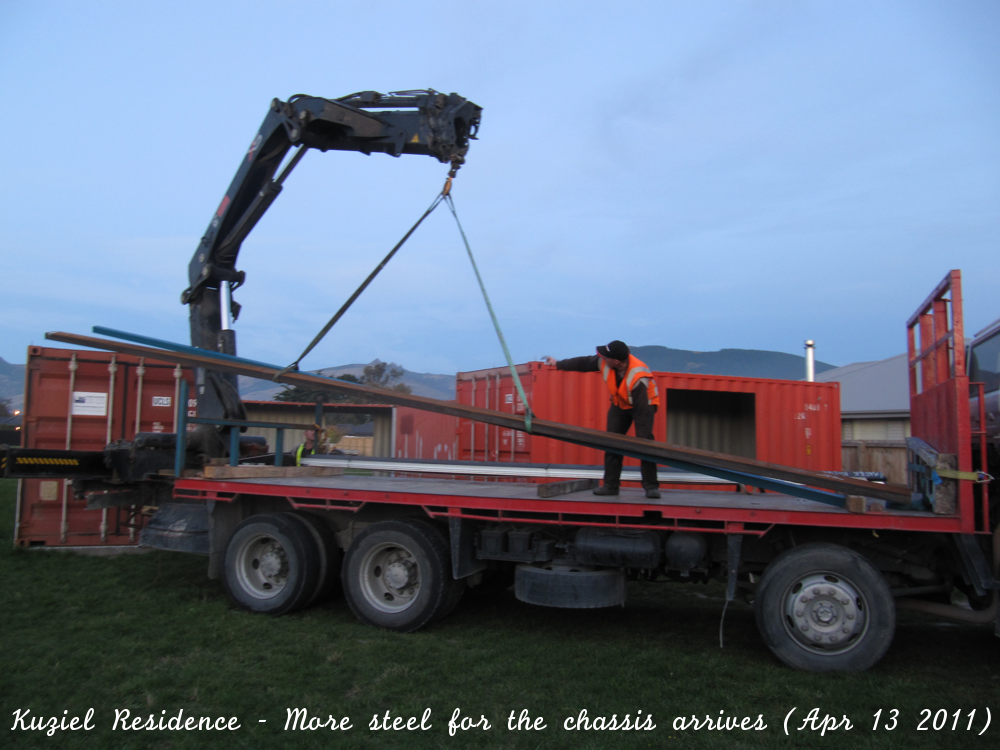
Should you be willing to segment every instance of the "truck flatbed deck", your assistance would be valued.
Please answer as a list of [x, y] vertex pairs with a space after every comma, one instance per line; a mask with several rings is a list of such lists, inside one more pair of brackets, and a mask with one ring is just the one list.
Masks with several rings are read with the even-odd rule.
[[619, 497], [594, 496], [589, 490], [573, 492], [551, 498], [538, 497], [538, 484], [437, 478], [346, 476], [229, 479], [217, 480], [195, 478], [178, 480], [175, 484], [175, 497], [180, 500], [231, 501], [242, 495], [254, 495], [286, 498], [295, 508], [356, 511], [368, 503], [419, 506], [434, 518], [452, 517], [529, 523], [589, 525], [662, 530], [676, 528], [723, 532], [740, 528], [741, 532], [762, 535], [774, 524], [952, 532], [960, 532], [959, 517], [905, 509], [888, 509], [878, 512], [856, 513], [820, 502], [774, 493], [679, 489], [664, 489], [660, 500], [647, 499], [641, 489], [622, 488]]

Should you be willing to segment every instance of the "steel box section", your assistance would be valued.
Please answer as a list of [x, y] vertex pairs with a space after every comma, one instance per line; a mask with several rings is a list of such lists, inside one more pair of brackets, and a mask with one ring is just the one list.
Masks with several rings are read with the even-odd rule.
[[[133, 438], [136, 432], [174, 432], [178, 377], [186, 377], [194, 393], [192, 370], [167, 362], [148, 360], [128, 355], [31, 346], [27, 352], [23, 437], [23, 445], [30, 448], [100, 451], [111, 441]], [[138, 521], [128, 509], [87, 510], [85, 501], [75, 500], [68, 480], [21, 480], [18, 495], [18, 523], [15, 529], [15, 543], [22, 546], [110, 546], [135, 544], [138, 534], [124, 523]], [[193, 399], [188, 408], [195, 408]]]
[[[839, 384], [664, 372], [655, 372], [661, 403], [654, 424], [654, 440], [675, 444], [741, 455], [770, 463], [817, 471], [840, 471], [842, 464]], [[608, 400], [607, 387], [599, 374], [561, 371], [536, 361], [515, 367], [533, 411], [540, 419], [599, 430], [605, 429]], [[525, 433], [459, 419], [459, 459], [552, 464], [603, 464], [603, 452]], [[457, 374], [457, 401], [463, 405], [478, 406], [520, 415], [525, 411], [507, 367]], [[753, 437], [734, 442], [726, 440], [726, 432], [738, 430]], [[752, 414], [727, 412], [725, 404], [737, 404], [743, 413], [751, 403]], [[696, 405], [712, 403], [714, 394], [722, 408], [705, 411]], [[626, 466], [638, 466], [636, 459], [625, 458]]]

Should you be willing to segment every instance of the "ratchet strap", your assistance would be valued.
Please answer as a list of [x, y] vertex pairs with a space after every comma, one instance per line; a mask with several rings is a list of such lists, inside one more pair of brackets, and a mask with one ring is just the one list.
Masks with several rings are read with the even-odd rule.
[[952, 469], [936, 468], [931, 468], [920, 464], [910, 463], [907, 468], [911, 471], [922, 474], [928, 474], [935, 485], [941, 484], [944, 478], [971, 481], [980, 484], [984, 484], [993, 481], [994, 477], [986, 472], [964, 472]]
[[933, 471], [938, 475], [945, 478], [965, 480], [983, 484], [992, 481], [993, 477], [989, 474], [984, 472], [964, 472], [955, 470], [938, 468]]

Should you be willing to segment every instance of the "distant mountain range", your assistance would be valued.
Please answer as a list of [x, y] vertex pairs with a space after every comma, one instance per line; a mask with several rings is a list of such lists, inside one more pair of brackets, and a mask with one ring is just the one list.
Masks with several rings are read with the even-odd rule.
[[[412, 372], [404, 369], [404, 374], [400, 382], [410, 386], [414, 395], [443, 400], [455, 399], [455, 376]], [[266, 381], [239, 376], [240, 393], [243, 400], [273, 400], [274, 395], [284, 390], [283, 386]], [[346, 374], [350, 374], [360, 378], [367, 364], [351, 364], [336, 367], [324, 368], [312, 373], [334, 378]], [[380, 360], [375, 360], [371, 365]]]
[[0, 399], [9, 399], [11, 409], [21, 409], [23, 404], [25, 365], [17, 365], [9, 363], [0, 358]]
[[[632, 352], [655, 371], [661, 371], [798, 380], [803, 379], [805, 374], [804, 357], [780, 352], [758, 350], [728, 349], [712, 352], [702, 352], [674, 349], [656, 345], [633, 347]], [[455, 399], [455, 375], [410, 372], [405, 369], [401, 382], [410, 386], [414, 395], [446, 400]], [[24, 374], [25, 366], [10, 364], [0, 358], [0, 399], [10, 399], [11, 408], [21, 408], [23, 402]], [[271, 382], [241, 376], [238, 383], [243, 400], [270, 400], [284, 388]], [[317, 374], [333, 377], [350, 374], [360, 377], [366, 364], [350, 364], [320, 369]], [[817, 361], [814, 366], [817, 374], [835, 368], [835, 365]]]

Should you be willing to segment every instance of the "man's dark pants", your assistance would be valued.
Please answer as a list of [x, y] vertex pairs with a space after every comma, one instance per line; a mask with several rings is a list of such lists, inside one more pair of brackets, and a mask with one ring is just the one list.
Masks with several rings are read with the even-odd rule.
[[[656, 411], [655, 406], [644, 409], [623, 409], [611, 404], [607, 416], [607, 432], [625, 435], [630, 427], [635, 422], [635, 433], [638, 438], [653, 439], [653, 424]], [[607, 452], [605, 458], [604, 486], [613, 489], [619, 489], [623, 460], [623, 455]], [[659, 485], [657, 474], [657, 465], [652, 462], [642, 461], [641, 466], [642, 488], [647, 489], [657, 489]]]

